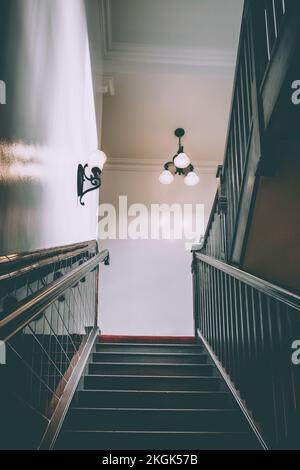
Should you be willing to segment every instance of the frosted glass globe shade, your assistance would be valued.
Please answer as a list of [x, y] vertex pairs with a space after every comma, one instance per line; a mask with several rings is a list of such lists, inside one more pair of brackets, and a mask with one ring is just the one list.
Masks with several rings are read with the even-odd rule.
[[95, 167], [99, 167], [101, 171], [102, 171], [105, 164], [107, 160], [107, 156], [106, 155], [103, 151], [99, 150], [96, 150], [91, 154], [90, 159], [91, 165]]
[[177, 168], [183, 169], [187, 168], [190, 164], [190, 159], [185, 153], [181, 153], [174, 159], [174, 163]]
[[167, 185], [172, 183], [174, 179], [174, 177], [170, 171], [166, 170], [164, 170], [159, 177], [159, 180], [161, 184], [163, 184]]
[[188, 186], [195, 186], [199, 183], [199, 179], [198, 175], [194, 172], [190, 172], [184, 179], [185, 184]]

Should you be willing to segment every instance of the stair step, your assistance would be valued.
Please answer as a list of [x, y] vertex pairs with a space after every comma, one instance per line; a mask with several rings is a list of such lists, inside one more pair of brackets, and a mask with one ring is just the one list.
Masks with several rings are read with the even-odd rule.
[[94, 362], [89, 365], [89, 374], [109, 374], [116, 375], [114, 374], [123, 375], [141, 375], [172, 376], [211, 376], [213, 373], [213, 366], [205, 364], [135, 364], [103, 363], [98, 363]]
[[105, 351], [106, 352], [116, 352], [125, 353], [129, 352], [150, 353], [174, 353], [188, 353], [199, 352], [204, 351], [204, 347], [198, 344], [160, 344], [130, 343], [96, 343], [96, 351], [99, 352]]
[[173, 409], [138, 409], [116, 408], [107, 409], [99, 408], [79, 408], [73, 407], [66, 419], [65, 429], [80, 430], [100, 430], [123, 431], [175, 431], [200, 431], [204, 432], [241, 431], [244, 429], [245, 423], [244, 419], [239, 410], [233, 410], [195, 409], [191, 410]]
[[260, 448], [252, 434], [246, 433], [224, 432], [213, 432], [209, 433], [199, 432], [195, 433], [165, 432], [137, 432], [81, 431], [67, 431], [62, 434], [61, 438], [57, 444], [57, 449], [78, 450], [164, 450], [180, 450], [184, 449], [193, 450], [254, 450]]
[[106, 391], [83, 390], [78, 392], [77, 403], [79, 407], [108, 407], [112, 408], [116, 407], [127, 408], [180, 408], [184, 409], [203, 408], [225, 408], [234, 407], [234, 402], [230, 393], [224, 392], [195, 392], [147, 391], [110, 390]]
[[96, 362], [132, 363], [165, 363], [172, 364], [170, 363], [183, 364], [195, 364], [199, 363], [203, 364], [207, 363], [208, 359], [208, 355], [204, 353], [170, 353], [166, 353], [152, 352], [142, 353], [138, 351], [132, 352], [123, 351], [122, 353], [118, 352], [106, 352], [97, 352], [93, 354], [93, 361]]
[[98, 342], [102, 344], [105, 343], [135, 344], [137, 343], [150, 344], [197, 344], [198, 340], [193, 336], [188, 336], [183, 337], [179, 336], [127, 336], [105, 335], [100, 335]]
[[104, 375], [86, 375], [84, 379], [84, 388], [92, 390], [151, 390], [155, 391], [159, 390], [164, 391], [219, 391], [221, 382], [218, 377], [170, 377], [156, 376], [134, 375]]
[[75, 396], [56, 445], [56, 449], [127, 450], [179, 450], [184, 449], [195, 450], [258, 449], [259, 445], [245, 418], [210, 359], [206, 350], [202, 344], [165, 338], [155, 342], [142, 338], [107, 338], [97, 343], [88, 366], [88, 371], [83, 380], [83, 389], [79, 390]]

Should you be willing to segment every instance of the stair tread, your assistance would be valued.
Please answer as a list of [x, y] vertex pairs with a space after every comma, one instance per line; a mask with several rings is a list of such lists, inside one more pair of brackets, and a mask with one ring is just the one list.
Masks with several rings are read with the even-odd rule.
[[140, 346], [145, 347], [154, 347], [152, 348], [159, 347], [167, 347], [165, 348], [172, 347], [178, 347], [199, 348], [203, 348], [203, 345], [201, 344], [178, 343], [148, 343], [116, 343], [114, 342], [110, 343], [102, 342], [104, 343], [98, 342], [100, 343], [96, 343], [96, 346], [120, 346], [125, 347], [123, 346], [138, 347]]
[[161, 409], [162, 408], [151, 408], [144, 406], [133, 408], [115, 406], [111, 408], [103, 408], [93, 407], [89, 408], [79, 407], [74, 407], [65, 423], [65, 429], [81, 429], [101, 430], [105, 429], [126, 431], [128, 430], [143, 431], [144, 429], [154, 431], [158, 430], [171, 431], [224, 431], [228, 430], [235, 431], [241, 431], [245, 429], [245, 418], [241, 414], [239, 409], [223, 409], [213, 408], [209, 409], [201, 408], [185, 409], [173, 407]]
[[258, 443], [251, 433], [243, 431], [171, 431], [152, 431], [148, 430], [134, 431], [94, 430], [71, 430], [63, 433], [61, 442], [59, 442], [57, 448], [64, 449], [109, 450], [146, 450], [144, 449], [157, 451], [162, 450], [178, 450], [182, 451], [183, 448], [196, 451], [203, 450], [253, 450], [261, 448]]
[[103, 390], [100, 385], [100, 390], [91, 390], [90, 388], [80, 391], [77, 397], [74, 401], [74, 406], [88, 408], [92, 407], [111, 408], [129, 408], [133, 409], [137, 408], [168, 409], [178, 408], [183, 409], [194, 409], [209, 408], [226, 409], [235, 407], [234, 401], [229, 393], [223, 392], [206, 391], [203, 394], [201, 390], [193, 392], [189, 391], [163, 390], [141, 390], [142, 387], [134, 387], [133, 391], [124, 389], [110, 390], [108, 385], [108, 390]]
[[98, 354], [109, 355], [140, 355], [167, 356], [173, 356], [171, 357], [182, 356], [209, 356], [205, 353], [179, 353], [181, 352], [175, 353], [176, 352], [169, 353], [149, 352], [138, 352], [140, 351], [132, 352], [123, 352], [125, 353], [119, 352], [113, 352], [115, 351], [108, 352], [103, 351], [99, 352], [95, 352]]
[[108, 393], [108, 392], [113, 393], [142, 393], [149, 394], [153, 393], [158, 394], [205, 394], [209, 395], [212, 394], [225, 395], [230, 397], [232, 395], [228, 392], [224, 391], [189, 391], [191, 390], [183, 391], [180, 390], [176, 391], [172, 390], [168, 391], [164, 390], [135, 390], [111, 389], [113, 390], [105, 389], [83, 389], [85, 390], [80, 390], [79, 393], [83, 393], [87, 392], [90, 393], [99, 393], [103, 392]]
[[192, 343], [192, 344], [196, 343], [198, 339], [194, 336], [189, 335], [185, 336], [177, 335], [154, 335], [156, 336], [150, 335], [122, 335], [100, 334], [96, 341], [103, 343], [108, 342], [119, 342], [123, 343], [132, 342], [145, 342], [156, 343], [160, 341], [164, 343], [168, 342], [173, 343], [175, 342], [180, 343]]
[[180, 434], [189, 435], [246, 435], [244, 436], [252, 435], [252, 433], [247, 431], [172, 431], [144, 430], [140, 431], [126, 430], [97, 430], [83, 429], [85, 430], [79, 429], [67, 429], [62, 432], [67, 433], [97, 433], [101, 434], [105, 433], [112, 434], [154, 434], [165, 435], [167, 436], [171, 434], [176, 435]]
[[106, 377], [113, 378], [111, 377], [122, 378], [126, 378], [124, 377], [133, 378], [150, 378], [152, 379], [157, 378], [161, 378], [169, 380], [170, 379], [174, 378], [179, 379], [184, 379], [182, 378], [189, 379], [209, 379], [220, 380], [220, 378], [219, 377], [211, 376], [176, 376], [177, 375], [172, 376], [144, 375], [138, 374], [140, 375], [132, 374], [87, 374], [86, 373], [85, 378], [90, 377], [94, 378], [97, 377]]
[[137, 411], [166, 412], [170, 411], [175, 412], [199, 412], [197, 411], [204, 412], [232, 412], [240, 414], [240, 410], [236, 408], [225, 408], [221, 409], [215, 408], [195, 408], [191, 409], [179, 408], [164, 408], [163, 410], [160, 408], [150, 408], [142, 407], [144, 408], [139, 407], [135, 408], [121, 407], [82, 407], [78, 407], [74, 406], [76, 407], [72, 407], [72, 411], [86, 410], [109, 411], [125, 411], [132, 412]]
[[133, 366], [135, 365], [141, 367], [156, 366], [161, 367], [159, 366], [175, 367], [173, 366], [180, 367], [209, 367], [213, 367], [213, 365], [212, 364], [190, 363], [149, 363], [127, 362], [104, 362], [94, 361], [89, 364], [96, 365], [110, 365], [129, 366]]

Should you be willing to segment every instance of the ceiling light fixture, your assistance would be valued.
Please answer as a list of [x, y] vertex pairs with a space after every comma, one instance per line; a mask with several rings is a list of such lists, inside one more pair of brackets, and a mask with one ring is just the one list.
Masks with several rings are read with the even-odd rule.
[[166, 185], [171, 184], [174, 180], [174, 175], [181, 175], [185, 176], [184, 181], [187, 186], [194, 186], [199, 183], [199, 179], [198, 175], [194, 172], [194, 168], [189, 157], [184, 153], [184, 148], [181, 139], [185, 134], [185, 130], [181, 128], [177, 128], [175, 132], [175, 136], [179, 139], [179, 147], [176, 155], [174, 156], [172, 161], [168, 162], [164, 165], [164, 170], [159, 177], [160, 183]]

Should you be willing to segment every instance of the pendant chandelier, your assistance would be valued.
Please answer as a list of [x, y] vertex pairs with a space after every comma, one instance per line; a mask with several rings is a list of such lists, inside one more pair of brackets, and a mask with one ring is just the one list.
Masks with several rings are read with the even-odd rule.
[[175, 136], [179, 139], [179, 147], [176, 155], [174, 156], [172, 161], [168, 162], [164, 165], [164, 169], [159, 178], [160, 183], [166, 185], [171, 184], [174, 180], [174, 175], [184, 176], [184, 183], [188, 186], [196, 186], [199, 182], [199, 178], [195, 171], [190, 159], [184, 152], [184, 148], [182, 144], [182, 138], [185, 134], [185, 130], [181, 128], [177, 128], [175, 132]]

